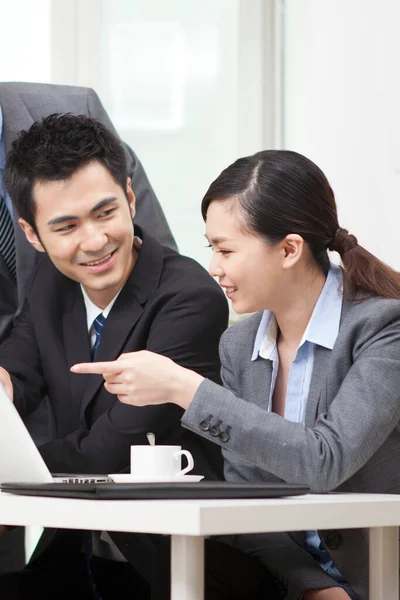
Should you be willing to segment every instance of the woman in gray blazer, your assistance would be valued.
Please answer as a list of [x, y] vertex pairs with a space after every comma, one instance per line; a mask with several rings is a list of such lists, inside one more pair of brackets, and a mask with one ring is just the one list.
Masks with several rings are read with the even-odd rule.
[[[81, 367], [87, 373], [99, 368], [106, 379], [105, 387], [123, 402], [138, 405], [173, 402], [184, 408], [183, 425], [223, 447], [226, 479], [236, 481], [283, 481], [308, 484], [312, 491], [400, 493], [400, 276], [358, 244], [357, 239], [339, 226], [334, 196], [326, 177], [314, 163], [295, 152], [269, 150], [235, 161], [212, 183], [201, 204], [212, 254], [210, 273], [218, 278], [237, 313], [256, 313], [228, 329], [222, 336], [220, 347], [223, 387], [177, 365], [163, 357], [145, 352], [127, 356], [116, 365], [103, 363]], [[351, 530], [236, 536], [232, 543], [260, 559], [280, 582], [284, 598], [313, 600], [368, 599], [368, 531], [356, 529]], [[330, 262], [327, 250], [339, 252], [341, 269]]]

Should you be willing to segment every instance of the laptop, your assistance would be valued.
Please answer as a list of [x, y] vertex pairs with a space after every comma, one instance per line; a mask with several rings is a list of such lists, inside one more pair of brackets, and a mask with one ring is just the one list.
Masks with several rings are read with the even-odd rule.
[[46, 483], [93, 484], [113, 481], [106, 475], [76, 474], [51, 474], [11, 399], [6, 392], [2, 384], [0, 382], [0, 483], [6, 482], [39, 484]]

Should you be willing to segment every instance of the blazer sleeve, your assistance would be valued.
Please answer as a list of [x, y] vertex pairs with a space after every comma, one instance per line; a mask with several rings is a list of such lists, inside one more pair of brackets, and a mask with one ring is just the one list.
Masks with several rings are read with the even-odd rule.
[[[116, 399], [111, 408], [101, 414], [89, 429], [79, 429], [61, 439], [55, 440], [41, 446], [40, 451], [51, 471], [81, 472], [85, 470], [102, 473], [116, 472], [126, 467], [130, 445], [147, 443], [145, 435], [148, 431], [153, 431], [162, 443], [171, 443], [170, 435], [174, 436], [180, 427], [181, 409], [173, 404], [143, 407], [135, 407], [123, 404]], [[213, 287], [204, 290], [201, 299], [191, 291], [182, 291], [171, 298], [158, 313], [151, 325], [147, 342], [147, 349], [163, 354], [182, 366], [190, 368], [207, 377], [219, 381], [219, 371], [218, 340], [227, 324], [228, 310], [226, 302], [220, 290]]]
[[[134, 192], [136, 200], [136, 212], [135, 221], [149, 231], [161, 244], [177, 250], [176, 244], [160, 204], [147, 177], [144, 169], [138, 158], [130, 147], [124, 143], [126, 157], [129, 177], [132, 179], [132, 188]], [[113, 133], [119, 137], [117, 132], [95, 91], [89, 88], [88, 91], [88, 112], [90, 116], [99, 120], [110, 129]]]
[[[313, 427], [291, 422], [236, 395], [235, 391], [237, 376], [231, 362], [225, 336], [221, 342], [220, 350], [224, 388], [207, 380], [203, 381], [182, 420], [184, 426], [230, 450], [231, 461], [235, 453], [255, 466], [268, 471], [288, 482], [308, 484], [313, 492], [325, 493], [335, 489], [360, 469], [381, 446], [400, 422], [400, 321], [397, 304], [395, 308], [382, 310], [371, 325], [371, 319], [366, 319], [359, 331], [353, 347], [353, 362], [328, 410], [317, 417]], [[229, 439], [225, 442], [219, 437], [214, 439], [201, 429], [200, 423], [209, 416], [221, 422], [220, 429], [229, 427]], [[350, 351], [344, 347], [343, 352]]]
[[0, 346], [0, 364], [10, 373], [13, 385], [14, 403], [23, 419], [36, 409], [47, 392], [46, 384], [42, 376], [42, 364], [29, 309], [28, 301], [26, 300], [20, 312], [14, 319], [13, 326], [9, 335]]

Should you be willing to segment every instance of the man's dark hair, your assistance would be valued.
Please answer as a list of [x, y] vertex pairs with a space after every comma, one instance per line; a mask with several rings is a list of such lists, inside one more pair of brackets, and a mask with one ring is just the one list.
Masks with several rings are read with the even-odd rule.
[[120, 185], [126, 194], [127, 168], [124, 149], [121, 141], [99, 121], [82, 115], [74, 115], [69, 114], [53, 114], [32, 125], [29, 130], [20, 132], [7, 156], [4, 178], [6, 186], [20, 217], [27, 221], [37, 233], [35, 222], [36, 207], [33, 195], [34, 183], [66, 180], [81, 168], [92, 162], [98, 162], [106, 168], [116, 183]]

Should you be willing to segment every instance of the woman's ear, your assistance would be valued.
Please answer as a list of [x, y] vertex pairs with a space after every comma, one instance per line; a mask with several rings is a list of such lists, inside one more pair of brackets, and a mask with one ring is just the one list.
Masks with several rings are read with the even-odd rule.
[[29, 242], [37, 251], [42, 252], [46, 252], [46, 251], [37, 235], [32, 227], [26, 220], [19, 217], [18, 222], [24, 232], [26, 237]]
[[283, 261], [282, 265], [284, 269], [288, 269], [298, 263], [303, 254], [304, 250], [304, 239], [300, 235], [296, 234], [288, 234], [282, 243], [282, 247], [284, 255]]

